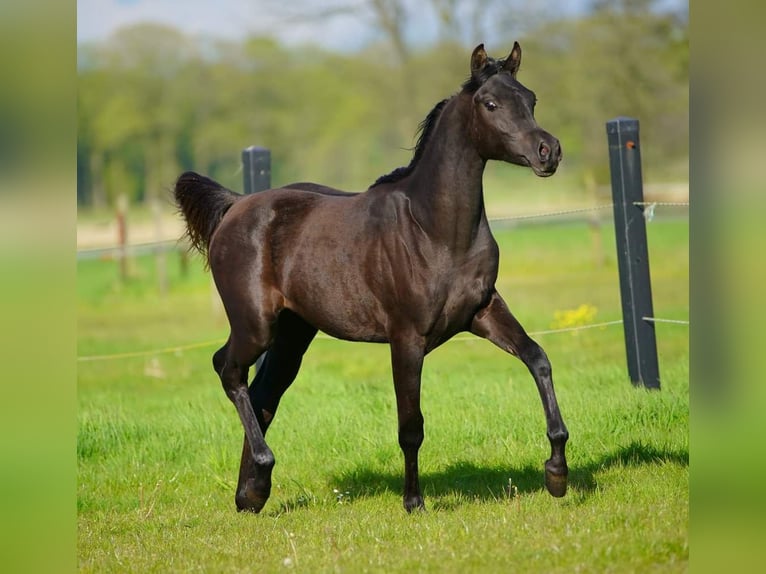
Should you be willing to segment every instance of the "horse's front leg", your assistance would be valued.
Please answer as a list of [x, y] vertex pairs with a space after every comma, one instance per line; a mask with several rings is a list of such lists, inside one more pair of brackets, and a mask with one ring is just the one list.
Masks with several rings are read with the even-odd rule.
[[542, 401], [547, 423], [547, 433], [551, 446], [551, 457], [545, 462], [545, 485], [552, 496], [561, 497], [566, 493], [568, 469], [565, 456], [565, 446], [569, 435], [560, 413], [553, 385], [550, 362], [542, 348], [529, 337], [518, 321], [511, 313], [500, 295], [495, 292], [486, 306], [476, 313], [471, 324], [471, 332], [489, 340], [502, 349], [518, 357], [528, 367], [537, 385]]
[[424, 355], [424, 343], [416, 337], [404, 338], [392, 339], [391, 346], [392, 368], [397, 405], [398, 423], [398, 440], [404, 456], [405, 474], [403, 504], [407, 512], [417, 509], [424, 510], [425, 506], [419, 484], [418, 467], [418, 452], [424, 437], [423, 425], [424, 421], [420, 406], [420, 395], [421, 377]]

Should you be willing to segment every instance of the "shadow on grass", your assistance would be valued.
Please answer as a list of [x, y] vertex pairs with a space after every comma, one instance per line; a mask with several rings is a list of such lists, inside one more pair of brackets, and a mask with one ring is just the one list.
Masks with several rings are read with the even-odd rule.
[[[500, 466], [479, 466], [472, 462], [459, 461], [438, 472], [421, 473], [420, 482], [429, 507], [436, 509], [447, 509], [476, 501], [494, 501], [510, 497], [509, 487], [514, 487], [519, 494], [534, 492], [544, 488], [543, 460], [538, 467], [529, 465], [519, 468]], [[582, 499], [587, 499], [597, 486], [596, 473], [615, 467], [633, 467], [651, 464], [673, 464], [684, 467], [689, 463], [688, 450], [665, 450], [635, 442], [608, 453], [587, 465], [570, 466], [569, 485], [579, 493]], [[386, 492], [400, 495], [403, 487], [403, 472], [395, 473], [360, 467], [333, 477], [331, 484], [350, 494], [345, 498], [349, 503], [358, 498], [374, 497]]]

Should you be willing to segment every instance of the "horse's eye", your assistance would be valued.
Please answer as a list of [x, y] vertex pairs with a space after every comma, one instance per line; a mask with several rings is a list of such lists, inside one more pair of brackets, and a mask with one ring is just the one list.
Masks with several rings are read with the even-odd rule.
[[490, 111], [495, 111], [493, 110], [497, 109], [497, 104], [493, 101], [485, 101], [484, 104], [485, 108]]

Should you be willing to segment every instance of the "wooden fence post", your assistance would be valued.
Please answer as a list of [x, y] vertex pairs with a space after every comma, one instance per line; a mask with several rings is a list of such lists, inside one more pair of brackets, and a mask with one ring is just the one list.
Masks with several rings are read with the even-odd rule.
[[606, 123], [613, 200], [614, 218], [625, 338], [629, 376], [633, 384], [655, 389], [660, 389], [660, 382], [650, 277], [642, 182], [639, 131], [638, 119], [619, 117]]
[[128, 252], [127, 248], [128, 228], [127, 216], [128, 208], [128, 198], [123, 194], [119, 194], [116, 200], [116, 214], [119, 269], [119, 274], [120, 280], [123, 284], [127, 281], [129, 273], [128, 266]]
[[160, 297], [166, 297], [168, 289], [167, 258], [163, 242], [162, 223], [162, 209], [159, 200], [155, 197], [151, 197], [150, 202], [154, 223], [154, 229], [156, 245], [154, 249], [155, 253], [155, 262], [158, 284], [158, 289]]

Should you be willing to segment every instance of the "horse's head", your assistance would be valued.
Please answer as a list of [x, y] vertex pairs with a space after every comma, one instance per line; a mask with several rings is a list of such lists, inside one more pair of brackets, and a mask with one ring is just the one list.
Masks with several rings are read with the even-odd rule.
[[480, 155], [486, 160], [493, 159], [533, 168], [536, 175], [546, 177], [555, 173], [562, 155], [559, 140], [540, 127], [534, 118], [535, 94], [515, 79], [521, 60], [521, 49], [518, 43], [514, 43], [514, 47], [506, 60], [495, 60], [488, 57], [482, 44], [476, 47], [471, 58], [471, 78], [466, 85], [473, 89], [472, 134]]

